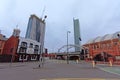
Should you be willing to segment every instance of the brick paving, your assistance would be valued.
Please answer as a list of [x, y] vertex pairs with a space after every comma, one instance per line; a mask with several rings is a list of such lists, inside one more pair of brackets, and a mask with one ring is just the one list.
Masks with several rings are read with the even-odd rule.
[[64, 78], [91, 78], [91, 80], [94, 78], [99, 79], [113, 79], [117, 78], [115, 79], [120, 79], [120, 76], [115, 74], [110, 73], [103, 71], [96, 67], [94, 68], [93, 69], [92, 64], [84, 62], [84, 61], [79, 62], [78, 64], [74, 62], [70, 62], [70, 64], [66, 64], [66, 61], [49, 60], [45, 61], [44, 67], [40, 68], [38, 68], [39, 62], [31, 62], [15, 63], [11, 63], [13, 64], [7, 63], [0, 63], [0, 80], [38, 80], [42, 79], [42, 80], [44, 79], [45, 80], [53, 78], [61, 78], [59, 79]]

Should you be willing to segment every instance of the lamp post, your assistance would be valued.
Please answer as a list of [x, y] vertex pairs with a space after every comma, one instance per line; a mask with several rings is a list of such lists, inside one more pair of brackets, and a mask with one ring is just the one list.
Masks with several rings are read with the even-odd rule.
[[68, 51], [68, 34], [72, 32], [68, 31], [67, 32], [67, 64], [69, 64], [69, 57], [68, 54], [69, 56]]

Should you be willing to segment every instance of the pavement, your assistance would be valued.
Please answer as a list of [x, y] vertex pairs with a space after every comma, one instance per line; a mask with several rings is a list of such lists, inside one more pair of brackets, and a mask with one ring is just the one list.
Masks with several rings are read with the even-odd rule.
[[115, 74], [120, 76], [120, 65], [116, 65], [110, 66], [107, 64], [98, 64], [97, 67], [102, 70], [110, 73]]
[[[114, 65], [112, 70], [112, 68], [106, 65], [97, 65], [97, 66], [93, 68], [91, 63], [89, 63], [82, 61], [78, 62], [78, 63], [74, 61], [70, 61], [68, 65], [67, 62], [62, 60], [49, 60], [47, 59], [44, 64], [43, 67], [38, 67], [38, 65], [42, 63], [38, 62], [25, 62], [21, 63], [23, 62], [15, 63], [0, 63], [0, 80], [120, 80], [120, 75], [111, 73], [107, 71], [104, 71], [107, 70], [111, 70], [116, 71], [114, 70], [113, 69], [119, 69], [119, 66], [115, 66]], [[102, 70], [103, 68], [104, 70]]]

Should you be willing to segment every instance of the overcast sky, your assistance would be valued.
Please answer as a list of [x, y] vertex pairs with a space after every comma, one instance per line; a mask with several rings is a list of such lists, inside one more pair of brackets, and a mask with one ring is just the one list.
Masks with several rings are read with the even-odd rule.
[[[109, 34], [114, 33], [118, 31], [120, 31], [120, 0], [0, 0], [0, 27], [1, 33], [7, 36], [8, 37], [10, 37], [12, 33], [14, 28], [16, 28], [16, 26], [17, 24], [20, 30], [21, 30], [21, 34], [19, 34], [23, 37], [25, 36], [28, 22], [28, 20], [31, 14], [35, 14], [39, 17], [42, 17], [42, 12], [44, 11], [44, 15], [46, 15], [48, 16], [46, 20], [46, 28], [45, 43], [45, 47], [51, 52], [55, 52], [61, 47], [66, 44], [66, 41], [67, 31], [71, 31], [71, 33], [69, 35], [69, 44], [74, 44], [73, 27], [73, 18], [79, 19], [80, 23], [80, 27], [82, 42], [82, 44], [86, 42], [90, 39], [94, 38], [98, 36], [104, 36], [105, 34]], [[44, 9], [45, 6], [45, 11], [42, 9]]]

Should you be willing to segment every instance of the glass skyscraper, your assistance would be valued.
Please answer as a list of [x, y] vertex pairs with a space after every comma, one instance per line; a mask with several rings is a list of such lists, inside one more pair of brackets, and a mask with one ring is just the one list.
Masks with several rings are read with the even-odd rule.
[[[81, 37], [80, 34], [79, 21], [79, 19], [73, 19], [74, 25], [74, 44], [78, 46], [80, 46]], [[79, 47], [75, 47], [75, 52], [81, 51], [80, 50], [80, 48]]]
[[43, 52], [44, 44], [45, 28], [45, 21], [35, 15], [31, 15], [29, 19], [29, 20], [28, 24], [25, 38], [31, 39], [36, 41], [40, 43], [40, 47], [42, 52]]

